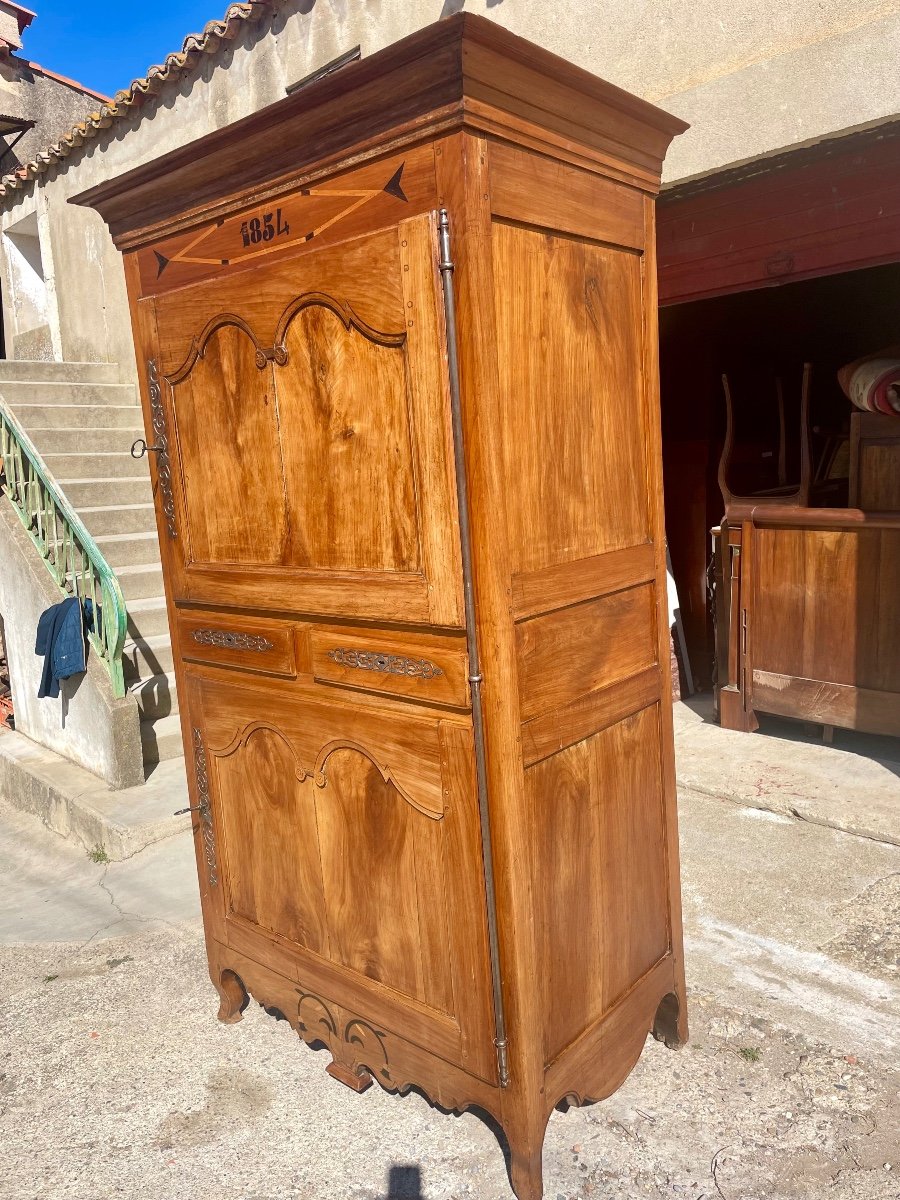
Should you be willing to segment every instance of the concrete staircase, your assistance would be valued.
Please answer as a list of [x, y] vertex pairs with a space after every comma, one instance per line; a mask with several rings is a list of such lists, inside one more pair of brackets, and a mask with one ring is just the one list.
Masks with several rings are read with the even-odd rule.
[[170, 640], [147, 459], [134, 460], [128, 452], [133, 441], [144, 434], [139, 402], [134, 385], [120, 383], [117, 364], [0, 360], [0, 393], [27, 432], [47, 466], [119, 578], [128, 611], [128, 634], [123, 657], [126, 683], [138, 702], [145, 767], [183, 755]]

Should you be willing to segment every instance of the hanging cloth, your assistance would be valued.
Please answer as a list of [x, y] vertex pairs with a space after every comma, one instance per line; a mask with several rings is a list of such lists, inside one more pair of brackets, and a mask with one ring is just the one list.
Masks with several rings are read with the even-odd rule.
[[60, 680], [86, 671], [87, 647], [86, 629], [93, 629], [93, 606], [90, 600], [84, 601], [84, 609], [78, 597], [69, 597], [42, 613], [38, 621], [35, 653], [45, 656], [37, 698], [56, 697], [60, 694]]

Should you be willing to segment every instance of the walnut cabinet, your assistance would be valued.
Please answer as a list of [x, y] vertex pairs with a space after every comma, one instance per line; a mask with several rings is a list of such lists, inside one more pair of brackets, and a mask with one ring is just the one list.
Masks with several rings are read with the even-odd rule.
[[327, 1044], [330, 1075], [360, 1092], [373, 1081], [400, 1094], [415, 1084], [441, 1107], [490, 1112], [509, 1139], [511, 1184], [520, 1200], [541, 1197], [541, 1141], [554, 1106], [603, 1099], [624, 1081], [651, 1030], [675, 1047], [686, 1038], [669, 672], [658, 404], [654, 207], [663, 153], [683, 123], [480, 19], [460, 14], [321, 80], [260, 112], [76, 198], [101, 212], [125, 257], [177, 673], [209, 962], [224, 1021], [237, 1021], [249, 998], [286, 1017], [306, 1042]]

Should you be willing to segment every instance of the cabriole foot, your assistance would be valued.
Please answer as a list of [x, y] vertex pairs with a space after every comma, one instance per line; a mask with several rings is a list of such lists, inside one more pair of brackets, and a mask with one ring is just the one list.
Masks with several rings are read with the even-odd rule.
[[227, 969], [222, 971], [217, 986], [221, 1001], [217, 1019], [224, 1023], [231, 1024], [239, 1022], [242, 1018], [243, 1011], [249, 1002], [249, 996], [243, 982], [235, 972]]
[[507, 1125], [504, 1130], [509, 1150], [509, 1176], [512, 1189], [518, 1200], [542, 1200], [543, 1194], [542, 1152], [547, 1117], [540, 1118], [535, 1114], [528, 1118], [512, 1121], [512, 1129]]
[[510, 1150], [510, 1180], [513, 1191], [518, 1200], [542, 1200], [543, 1196], [542, 1158], [542, 1148], [531, 1154], [517, 1152], [511, 1145]]
[[653, 1036], [671, 1049], [680, 1049], [688, 1041], [688, 1032], [686, 1011], [678, 995], [673, 991], [663, 997], [657, 1010], [652, 1030]]

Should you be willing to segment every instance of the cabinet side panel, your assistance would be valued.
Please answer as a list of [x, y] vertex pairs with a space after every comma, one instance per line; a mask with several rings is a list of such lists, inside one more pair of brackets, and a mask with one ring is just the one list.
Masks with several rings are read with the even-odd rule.
[[520, 575], [640, 544], [650, 539], [642, 413], [640, 256], [635, 253], [496, 220], [493, 227], [499, 367], [503, 425], [503, 453], [509, 489], [508, 516], [513, 573]]
[[648, 972], [668, 949], [665, 846], [658, 749], [659, 739], [658, 707], [653, 705], [527, 769], [527, 795], [533, 834], [533, 878], [542, 881], [536, 918], [544, 1017], [544, 1062], [549, 1065], [575, 1039], [602, 1018], [630, 986]]
[[[652, 262], [652, 214], [639, 192], [604, 181], [588, 184], [558, 163], [549, 171], [512, 150], [492, 158], [492, 246], [503, 461], [511, 573], [510, 594], [517, 652], [517, 689], [525, 783], [524, 818], [532, 836], [530, 856], [545, 1082], [557, 1095], [607, 1096], [625, 1077], [653, 1020], [651, 1002], [676, 987], [673, 936], [678, 936], [671, 881], [678, 876], [667, 807], [674, 802], [668, 705], [664, 535], [662, 525], [655, 353], [655, 296], [647, 284]], [[629, 1030], [627, 1054], [613, 1029]], [[516, 181], [533, 183], [518, 200]]]

